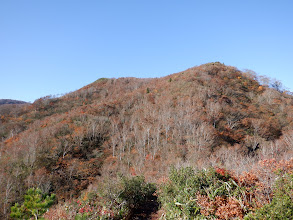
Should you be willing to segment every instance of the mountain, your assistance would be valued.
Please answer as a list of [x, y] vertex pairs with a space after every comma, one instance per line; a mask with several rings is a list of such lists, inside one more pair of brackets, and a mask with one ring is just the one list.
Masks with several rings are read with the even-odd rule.
[[26, 102], [17, 100], [5, 99], [0, 99], [0, 105], [9, 104], [26, 104]]
[[261, 160], [274, 158], [279, 160], [288, 158], [293, 155], [292, 144], [289, 140], [293, 137], [293, 96], [288, 92], [284, 91], [278, 82], [265, 80], [251, 71], [242, 72], [236, 68], [216, 62], [195, 67], [165, 77], [149, 79], [127, 78], [114, 79], [102, 78], [78, 90], [58, 98], [48, 97], [40, 98], [33, 103], [19, 107], [16, 111], [3, 113], [0, 120], [1, 153], [0, 170], [3, 179], [1, 183], [1, 192], [3, 211], [2, 216], [7, 215], [10, 206], [16, 202], [21, 202], [26, 189], [36, 187], [47, 193], [56, 193], [59, 202], [78, 197], [92, 187], [98, 190], [104, 181], [117, 182], [117, 174], [125, 176], [143, 175], [147, 181], [160, 183], [167, 177], [171, 166], [193, 166], [199, 169], [214, 166], [231, 169], [236, 173], [247, 171]]

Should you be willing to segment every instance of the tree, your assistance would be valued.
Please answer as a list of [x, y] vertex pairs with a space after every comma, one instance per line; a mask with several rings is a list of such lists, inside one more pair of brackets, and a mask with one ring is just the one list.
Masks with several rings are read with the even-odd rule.
[[36, 188], [30, 188], [27, 192], [27, 193], [24, 197], [24, 202], [21, 206], [17, 203], [12, 207], [11, 208], [11, 214], [10, 216], [15, 219], [29, 219], [34, 216], [34, 219], [39, 219], [39, 217], [43, 215], [47, 210], [54, 202], [55, 198], [55, 194], [51, 194], [50, 196], [43, 193], [40, 189]]
[[271, 81], [271, 87], [273, 88], [279, 92], [283, 92], [283, 86], [281, 82], [278, 80], [274, 79], [272, 80]]
[[145, 178], [142, 176], [136, 176], [132, 178], [128, 178], [124, 177], [122, 178], [122, 182], [123, 188], [119, 195], [120, 199], [122, 199], [126, 204], [129, 209], [129, 210], [133, 210], [145, 205], [148, 202], [154, 198], [153, 194], [155, 193], [156, 189], [155, 185], [151, 183], [147, 183], [145, 182]]

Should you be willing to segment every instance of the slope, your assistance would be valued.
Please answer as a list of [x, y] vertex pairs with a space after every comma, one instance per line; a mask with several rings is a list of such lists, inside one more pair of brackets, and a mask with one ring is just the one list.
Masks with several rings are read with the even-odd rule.
[[151, 79], [124, 78], [114, 79], [101, 79], [76, 91], [59, 98], [44, 97], [25, 107], [13, 114], [2, 114], [0, 127], [1, 143], [1, 191], [3, 211], [2, 216], [7, 215], [10, 205], [20, 201], [26, 189], [32, 187], [39, 187], [45, 192], [55, 192], [60, 201], [77, 196], [91, 184], [96, 184], [104, 178], [115, 178], [118, 172], [125, 175], [143, 175], [149, 180], [158, 181], [167, 174], [170, 164], [190, 164], [201, 167], [217, 164], [228, 167], [233, 166], [239, 172], [246, 169], [242, 164], [268, 157], [281, 157], [292, 155], [291, 145], [286, 144], [285, 138], [292, 133], [293, 119], [293, 97], [279, 88], [272, 88], [268, 85], [261, 85], [257, 80], [257, 76], [249, 72], [242, 72], [233, 67], [218, 63], [209, 63], [161, 78]]

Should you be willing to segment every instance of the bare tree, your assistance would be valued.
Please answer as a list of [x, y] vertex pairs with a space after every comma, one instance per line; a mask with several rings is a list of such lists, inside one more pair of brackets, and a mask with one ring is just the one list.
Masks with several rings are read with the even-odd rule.
[[219, 119], [220, 114], [221, 110], [221, 106], [217, 101], [216, 103], [214, 102], [208, 101], [207, 104], [206, 108], [207, 112], [208, 115], [211, 120], [214, 127], [216, 127], [216, 124]]
[[10, 201], [12, 197], [13, 187], [14, 183], [13, 182], [10, 178], [6, 180], [4, 187], [5, 187], [4, 190], [3, 207], [3, 212], [4, 216], [7, 216], [9, 205]]

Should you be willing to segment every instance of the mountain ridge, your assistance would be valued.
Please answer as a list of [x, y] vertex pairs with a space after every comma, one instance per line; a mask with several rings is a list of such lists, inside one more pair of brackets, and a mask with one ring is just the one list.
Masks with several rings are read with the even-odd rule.
[[27, 104], [27, 102], [17, 100], [7, 99], [0, 99], [0, 105], [9, 104]]
[[[99, 184], [103, 179], [116, 177], [117, 173], [128, 175], [144, 175], [148, 181], [159, 182], [168, 172], [170, 166], [178, 164], [190, 164], [196, 167], [221, 166], [241, 172], [246, 170], [261, 158], [273, 158], [281, 159], [293, 154], [286, 142], [293, 129], [293, 97], [282, 90], [280, 85], [277, 89], [267, 84], [261, 84], [255, 79], [259, 77], [252, 72], [242, 72], [235, 68], [216, 62], [190, 68], [184, 71], [159, 78], [149, 79], [127, 78], [110, 79], [102, 78], [78, 90], [58, 98], [50, 97], [40, 98], [31, 104], [15, 109], [14, 113], [2, 114], [0, 127], [2, 160], [1, 164], [3, 177], [8, 175], [15, 184], [15, 194], [11, 199], [9, 204], [18, 201], [25, 189], [36, 185], [46, 192], [54, 192], [61, 201], [78, 196], [91, 185]], [[8, 173], [22, 172], [21, 178]]]

